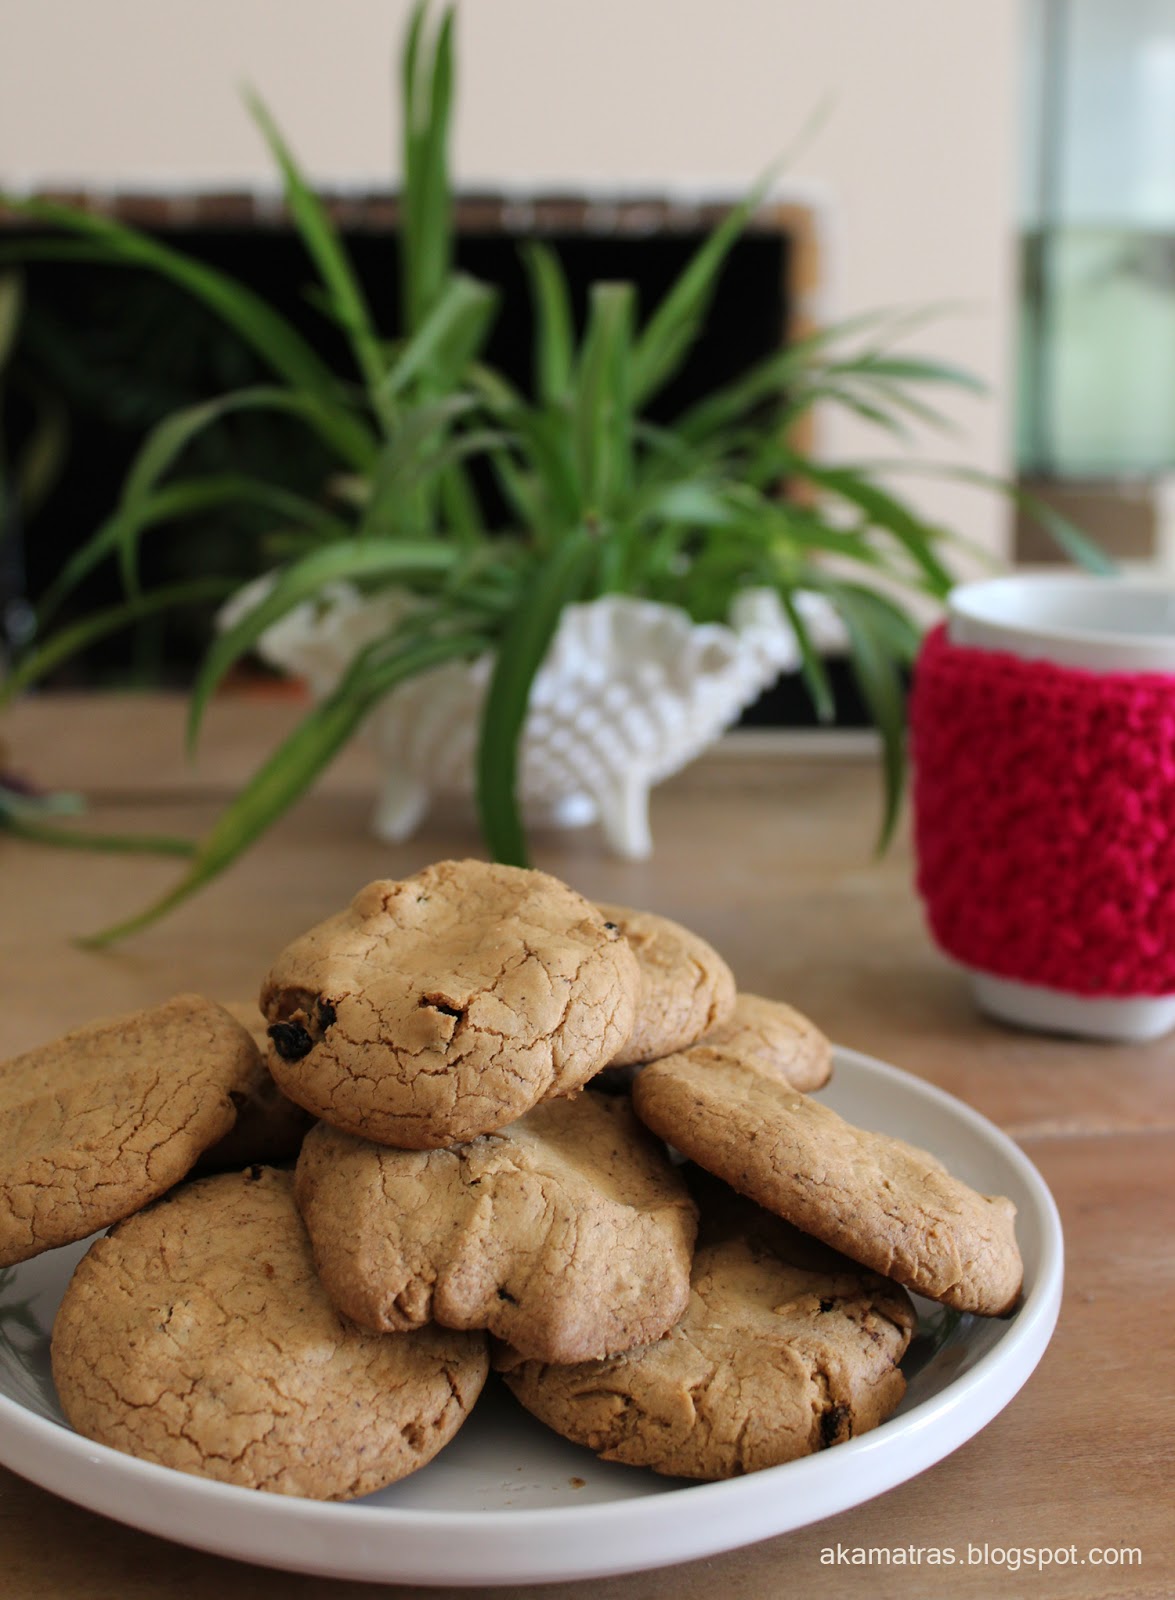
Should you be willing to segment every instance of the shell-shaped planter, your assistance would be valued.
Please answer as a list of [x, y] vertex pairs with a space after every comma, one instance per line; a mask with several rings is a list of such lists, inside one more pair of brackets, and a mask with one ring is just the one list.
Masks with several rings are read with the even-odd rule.
[[[774, 590], [750, 589], [737, 596], [728, 624], [696, 624], [679, 608], [617, 594], [567, 607], [533, 686], [520, 754], [520, 800], [527, 820], [576, 827], [599, 819], [609, 847], [621, 857], [644, 858], [652, 851], [647, 802], [653, 786], [694, 759], [778, 676], [800, 664], [796, 638]], [[493, 663], [489, 655], [470, 662], [444, 664], [394, 689], [371, 715], [365, 728], [381, 759], [385, 775], [371, 826], [378, 837], [397, 842], [411, 835], [438, 796], [472, 799], [480, 714]], [[299, 606], [263, 635], [257, 649], [267, 661], [306, 679], [319, 698], [330, 692], [358, 650], [387, 632], [416, 602], [399, 590], [365, 597], [348, 584], [327, 588], [316, 603]], [[821, 599], [799, 597], [818, 644], [834, 645], [838, 636], [835, 616]], [[234, 597], [220, 614], [225, 627], [259, 603], [271, 582], [263, 578]]]

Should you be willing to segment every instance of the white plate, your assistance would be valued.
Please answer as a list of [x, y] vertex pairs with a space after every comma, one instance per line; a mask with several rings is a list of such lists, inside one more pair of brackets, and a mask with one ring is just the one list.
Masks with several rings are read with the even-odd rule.
[[917, 1474], [964, 1443], [1005, 1407], [1033, 1371], [1054, 1329], [1062, 1288], [1062, 1235], [1055, 1205], [1037, 1170], [1008, 1138], [964, 1104], [899, 1070], [848, 1050], [837, 1050], [835, 1078], [821, 1098], [862, 1126], [897, 1134], [938, 1154], [956, 1174], [986, 1192], [1007, 1194], [1018, 1205], [1018, 1235], [1026, 1270], [1024, 1300], [1011, 1319], [962, 1318], [919, 1300], [924, 1332], [906, 1362], [909, 1390], [897, 1415], [875, 1431], [821, 1454], [721, 1484], [692, 1484], [602, 1462], [555, 1436], [517, 1407], [507, 1393], [488, 1390], [458, 1438], [426, 1470], [358, 1503], [330, 1504], [270, 1495], [208, 1481], [133, 1459], [73, 1434], [62, 1418], [49, 1374], [48, 1329], [82, 1244], [53, 1252], [0, 1276], [0, 1460], [19, 1474], [92, 1510], [181, 1543], [265, 1565], [340, 1578], [402, 1583], [487, 1585], [607, 1576], [698, 1558], [797, 1528], [860, 1503]]

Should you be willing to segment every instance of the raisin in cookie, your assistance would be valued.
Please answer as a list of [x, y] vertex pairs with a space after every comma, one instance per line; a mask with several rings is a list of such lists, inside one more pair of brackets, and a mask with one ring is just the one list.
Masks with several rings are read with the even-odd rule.
[[304, 1143], [296, 1174], [297, 1198], [313, 1242], [320, 1277], [335, 1303], [358, 1323], [374, 1330], [409, 1330], [432, 1320], [451, 1328], [487, 1328], [526, 1353], [546, 1361], [569, 1362], [602, 1356], [664, 1335], [687, 1305], [696, 1213], [681, 1178], [623, 1100], [591, 1094], [545, 1102], [505, 1128], [450, 1150], [406, 1151], [377, 1146], [319, 1124]]
[[601, 904], [598, 909], [625, 937], [635, 953], [640, 970], [640, 991], [635, 1022], [630, 1036], [612, 1058], [610, 1066], [621, 1067], [648, 1062], [690, 1046], [729, 1016], [735, 1004], [735, 982], [729, 966], [706, 941], [667, 917], [610, 904]]
[[371, 1492], [423, 1466], [456, 1433], [479, 1393], [488, 1370], [484, 1336], [429, 1328], [393, 1339], [365, 1333], [337, 1314], [317, 1280], [310, 1245], [294, 1205], [291, 1175], [259, 1167], [195, 1181], [118, 1226], [80, 1261], [57, 1314], [52, 1337], [52, 1371], [67, 1420], [84, 1436], [150, 1461], [235, 1485], [321, 1499], [347, 1499]]
[[184, 1177], [204, 1151], [228, 1133], [260, 1070], [257, 1048], [247, 1030], [217, 1005], [196, 995], [180, 995], [157, 1007], [89, 1025], [0, 1066], [0, 1267], [84, 1237], [142, 1207]]
[[915, 1327], [913, 1308], [902, 1289], [828, 1252], [814, 1260], [806, 1240], [750, 1221], [743, 1229], [704, 1230], [694, 1263], [690, 1304], [683, 1320], [660, 1341], [605, 1360], [558, 1367], [527, 1359], [511, 1349], [497, 1349], [494, 1362], [521, 1403], [555, 1431], [611, 1460], [678, 1476], [709, 1480], [733, 1477], [795, 1459], [870, 1430], [893, 1413], [906, 1388], [898, 1365]]
[[361, 890], [348, 909], [296, 940], [277, 958], [260, 995], [277, 1053], [271, 1067], [282, 1091], [322, 1119], [357, 1136], [404, 1148], [432, 1148], [464, 1141], [506, 1125], [546, 1097], [573, 1093], [616, 1053], [631, 1031], [639, 982], [637, 960], [619, 932], [587, 901], [553, 877], [531, 870], [468, 861], [439, 863], [402, 882], [378, 881]]
[[793, 1089], [779, 1076], [733, 1054], [712, 1053], [701, 1061], [688, 1052], [648, 1066], [634, 1085], [633, 1106], [646, 1125], [730, 1186], [846, 1255], [914, 1291], [963, 1311], [998, 1315], [1012, 1308], [1020, 1291], [1023, 1270], [1014, 1232], [1015, 1207], [1009, 1199], [982, 1195], [948, 1173], [935, 1157], [898, 1139], [853, 1127], [829, 1108]]
[[697, 1059], [708, 1049], [721, 1054], [733, 1054], [783, 1078], [795, 1089], [810, 1092], [823, 1086], [831, 1078], [832, 1054], [830, 1041], [809, 1019], [786, 1003], [739, 991], [729, 1017], [696, 1045]]
[[238, 1108], [237, 1120], [227, 1134], [201, 1156], [194, 1169], [198, 1174], [239, 1168], [253, 1164], [281, 1164], [295, 1160], [314, 1117], [282, 1093], [275, 1083], [268, 1063], [275, 1053], [264, 1018], [255, 1006], [239, 1002], [223, 1002], [223, 1008], [248, 1030], [258, 1049], [256, 1068]]

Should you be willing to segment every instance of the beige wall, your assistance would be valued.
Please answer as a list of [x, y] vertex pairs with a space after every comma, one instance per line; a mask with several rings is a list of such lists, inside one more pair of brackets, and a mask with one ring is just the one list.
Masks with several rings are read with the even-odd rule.
[[[869, 307], [951, 301], [965, 307], [919, 337], [919, 346], [972, 367], [994, 385], [994, 400], [957, 405], [963, 436], [928, 448], [985, 470], [1004, 470], [1009, 452], [1016, 0], [465, 0], [460, 19], [461, 92], [455, 166], [470, 184], [739, 189], [783, 147], [826, 93], [833, 97], [827, 122], [795, 166], [794, 185], [827, 198], [830, 315], [841, 316]], [[407, 0], [21, 0], [0, 0], [0, 181], [13, 186], [271, 187], [272, 173], [236, 94], [243, 80], [261, 89], [313, 175], [324, 183], [369, 186], [388, 181], [393, 137], [392, 60]], [[925, 504], [992, 548], [1007, 547], [1004, 510], [971, 490], [938, 486], [919, 491]], [[884, 453], [876, 440], [848, 423], [824, 421], [828, 453]]]

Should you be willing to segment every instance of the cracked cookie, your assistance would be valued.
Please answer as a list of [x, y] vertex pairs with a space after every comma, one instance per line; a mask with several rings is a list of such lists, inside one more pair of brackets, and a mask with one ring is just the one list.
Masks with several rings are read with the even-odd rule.
[[735, 981], [729, 966], [704, 939], [664, 916], [603, 903], [598, 908], [609, 922], [618, 927], [632, 948], [640, 969], [640, 990], [635, 1021], [630, 1036], [608, 1064], [617, 1068], [645, 1063], [690, 1046], [729, 1016], [735, 1004]]
[[228, 1133], [237, 1117], [237, 1100], [246, 1098], [260, 1071], [257, 1049], [247, 1030], [213, 1002], [191, 994], [176, 996], [162, 1005], [86, 1026], [0, 1066], [0, 1266], [13, 1264], [85, 1236], [139, 1209], [185, 1177], [202, 1153]]
[[631, 1032], [640, 977], [637, 962], [626, 941], [587, 900], [545, 873], [473, 861], [439, 863], [401, 882], [377, 881], [360, 890], [349, 907], [291, 944], [276, 960], [262, 988], [261, 1003], [277, 1053], [271, 1068], [282, 1091], [328, 1123], [363, 1138], [403, 1148], [434, 1148], [469, 1140], [511, 1122], [545, 1098], [573, 1093], [615, 1054]]
[[870, 1430], [891, 1415], [906, 1391], [898, 1365], [915, 1328], [914, 1308], [901, 1288], [819, 1248], [814, 1261], [810, 1240], [759, 1224], [749, 1209], [744, 1228], [712, 1230], [704, 1220], [702, 1241], [695, 1257], [689, 1306], [683, 1319], [663, 1340], [602, 1361], [557, 1367], [530, 1360], [507, 1348], [495, 1349], [494, 1364], [522, 1405], [558, 1433], [608, 1459], [674, 1476], [713, 1480], [734, 1477], [804, 1456]]
[[832, 1074], [832, 1054], [830, 1042], [808, 1018], [785, 1003], [740, 991], [737, 995], [732, 1013], [724, 1022], [709, 1032], [690, 1053], [700, 1059], [707, 1050], [730, 1054], [782, 1077], [795, 1089], [810, 1092], [823, 1086]]
[[432, 1319], [451, 1328], [486, 1328], [529, 1355], [550, 1362], [581, 1362], [661, 1337], [686, 1308], [696, 1215], [683, 1181], [625, 1101], [589, 1092], [575, 1099], [548, 1100], [497, 1132], [449, 1150], [409, 1151], [376, 1146], [320, 1124], [306, 1139], [296, 1172], [296, 1196], [310, 1234], [321, 1279], [335, 1304], [362, 1326], [384, 1331], [417, 1328]]
[[51, 1366], [65, 1415], [77, 1431], [108, 1446], [178, 1470], [272, 1493], [345, 1500], [369, 1493], [425, 1465], [458, 1430], [480, 1392], [488, 1367], [484, 1336], [430, 1328], [392, 1339], [366, 1333], [339, 1316], [316, 1278], [310, 1245], [294, 1204], [291, 1175], [259, 1167], [196, 1181], [121, 1224], [94, 1245], [78, 1265], [55, 1319]]
[[237, 1002], [222, 1002], [222, 1007], [248, 1030], [258, 1049], [257, 1065], [238, 1107], [237, 1120], [227, 1134], [201, 1156], [194, 1169], [197, 1174], [234, 1169], [258, 1163], [279, 1165], [294, 1160], [315, 1118], [283, 1094], [274, 1082], [268, 1062], [274, 1053], [264, 1018], [254, 1005]]
[[1013, 1308], [1020, 1291], [1023, 1269], [1014, 1231], [1015, 1206], [1008, 1198], [984, 1196], [950, 1174], [935, 1157], [899, 1139], [855, 1128], [829, 1108], [792, 1089], [783, 1079], [734, 1054], [712, 1051], [701, 1061], [688, 1052], [646, 1067], [634, 1086], [633, 1105], [645, 1125], [730, 1186], [847, 1256], [921, 1294], [963, 1311], [997, 1316]]

